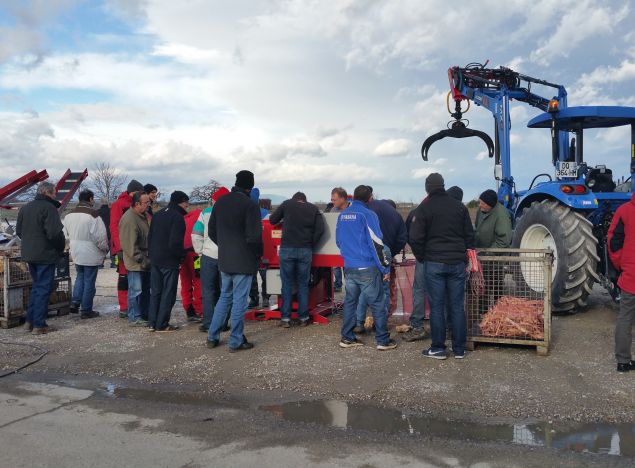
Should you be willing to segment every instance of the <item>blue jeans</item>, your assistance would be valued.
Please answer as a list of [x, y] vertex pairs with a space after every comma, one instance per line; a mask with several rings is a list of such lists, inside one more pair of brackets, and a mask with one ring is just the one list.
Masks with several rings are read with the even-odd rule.
[[251, 285], [252, 275], [237, 274], [232, 274], [221, 272], [221, 294], [213, 314], [211, 325], [209, 328], [208, 340], [219, 340], [221, 330], [226, 322], [226, 318], [231, 309], [231, 332], [228, 344], [230, 348], [237, 348], [243, 344], [246, 340], [244, 333], [244, 316], [247, 309], [249, 292]]
[[[358, 303], [356, 311], [356, 322], [358, 326], [363, 326], [365, 322], [366, 316], [367, 308], [370, 302], [368, 297], [364, 294], [361, 294]], [[388, 316], [388, 311], [390, 303], [390, 281], [383, 281], [382, 277], [382, 285], [384, 296], [385, 302], [386, 316]]]
[[150, 303], [148, 321], [150, 327], [160, 330], [165, 329], [169, 324], [172, 310], [176, 301], [176, 297], [179, 277], [179, 268], [162, 268], [152, 264], [150, 279]]
[[46, 327], [46, 320], [50, 296], [53, 290], [55, 274], [55, 264], [42, 264], [28, 263], [29, 269], [32, 280], [32, 285], [29, 299], [29, 303], [27, 307], [26, 322], [31, 323], [34, 328], [41, 328]]
[[423, 262], [416, 261], [413, 287], [413, 310], [410, 319], [410, 325], [414, 328], [422, 328], [424, 323], [425, 315], [425, 297], [426, 293], [425, 280], [425, 266]]
[[[356, 312], [356, 318], [358, 326], [362, 326], [365, 322], [366, 316], [366, 311], [368, 306], [370, 302], [366, 296], [362, 294], [359, 300]], [[390, 304], [390, 281], [383, 281], [383, 289], [385, 298], [386, 318], [388, 315]], [[390, 249], [386, 246], [384, 246], [384, 253], [387, 258], [391, 258]]]
[[74, 305], [81, 305], [81, 313], [90, 313], [93, 309], [93, 302], [96, 291], [95, 285], [98, 271], [98, 266], [89, 266], [75, 265], [77, 273], [71, 301]]
[[341, 332], [342, 338], [348, 340], [354, 340], [355, 336], [353, 330], [356, 325], [356, 312], [360, 296], [365, 296], [371, 308], [375, 326], [375, 335], [377, 344], [388, 344], [390, 337], [387, 327], [387, 309], [385, 303], [385, 297], [381, 272], [375, 267], [371, 267], [360, 270], [355, 268], [345, 268], [344, 271], [346, 282], [346, 287], [342, 325]]
[[128, 322], [134, 322], [142, 319], [147, 320], [149, 308], [150, 290], [150, 271], [128, 271], [127, 275], [128, 283]]
[[201, 264], [200, 275], [202, 296], [203, 316], [203, 320], [202, 325], [209, 330], [211, 324], [214, 310], [220, 296], [220, 272], [218, 268], [218, 260], [205, 255], [201, 255]]
[[334, 268], [334, 288], [337, 289], [341, 289], [343, 284], [342, 279], [342, 269], [338, 267], [339, 268]]
[[282, 285], [282, 300], [281, 321], [290, 321], [293, 298], [293, 287], [297, 285], [298, 316], [300, 320], [305, 321], [309, 319], [308, 306], [310, 273], [312, 257], [312, 250], [309, 248], [299, 248], [281, 247], [279, 253], [280, 272]]
[[426, 284], [431, 308], [430, 321], [432, 342], [431, 347], [432, 351], [438, 351], [445, 350], [446, 328], [445, 308], [447, 299], [452, 322], [452, 345], [454, 353], [461, 353], [465, 351], [466, 337], [466, 320], [464, 306], [465, 269], [467, 263], [449, 264], [427, 261], [425, 265]]

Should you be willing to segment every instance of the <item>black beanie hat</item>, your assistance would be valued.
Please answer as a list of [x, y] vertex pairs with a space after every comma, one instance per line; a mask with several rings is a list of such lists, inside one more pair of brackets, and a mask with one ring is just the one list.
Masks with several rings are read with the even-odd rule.
[[426, 178], [425, 185], [425, 189], [427, 193], [431, 193], [436, 190], [440, 189], [444, 189], [444, 180], [440, 173], [432, 173]]
[[495, 191], [491, 189], [488, 189], [481, 194], [479, 198], [482, 201], [492, 208], [497, 204], [498, 200], [498, 199], [497, 195]]
[[154, 185], [150, 183], [146, 183], [143, 188], [146, 193], [148, 194], [154, 191], [158, 191], [158, 188]]
[[255, 185], [254, 178], [254, 174], [247, 170], [240, 170], [236, 175], [236, 179], [235, 186], [239, 188], [247, 190], [251, 190]]
[[175, 191], [170, 195], [170, 203], [173, 204], [178, 204], [189, 201], [189, 199], [188, 195], [181, 191]]
[[132, 179], [128, 185], [126, 191], [129, 193], [137, 192], [142, 191], [144, 190], [144, 186], [138, 181], [134, 179]]

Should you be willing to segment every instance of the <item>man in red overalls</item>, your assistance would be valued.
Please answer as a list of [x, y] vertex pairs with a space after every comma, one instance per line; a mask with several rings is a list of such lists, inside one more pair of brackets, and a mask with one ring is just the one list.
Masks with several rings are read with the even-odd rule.
[[185, 217], [186, 228], [184, 240], [184, 247], [186, 251], [186, 256], [181, 265], [180, 272], [182, 306], [186, 312], [189, 321], [202, 321], [202, 298], [200, 282], [200, 267], [199, 258], [194, 250], [191, 237], [193, 228], [201, 213], [202, 209], [196, 209], [189, 212]]

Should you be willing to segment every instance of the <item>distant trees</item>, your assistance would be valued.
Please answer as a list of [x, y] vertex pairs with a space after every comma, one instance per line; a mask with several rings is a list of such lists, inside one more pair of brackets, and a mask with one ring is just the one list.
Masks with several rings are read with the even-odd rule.
[[214, 192], [219, 189], [222, 185], [221, 183], [213, 179], [210, 179], [209, 182], [203, 185], [193, 187], [193, 188], [190, 194], [190, 202], [196, 203], [197, 202], [205, 202], [210, 200]]
[[107, 199], [110, 202], [115, 200], [118, 195], [123, 189], [128, 178], [128, 176], [114, 167], [108, 162], [97, 162], [89, 176], [91, 180], [94, 190], [96, 199], [103, 198]]

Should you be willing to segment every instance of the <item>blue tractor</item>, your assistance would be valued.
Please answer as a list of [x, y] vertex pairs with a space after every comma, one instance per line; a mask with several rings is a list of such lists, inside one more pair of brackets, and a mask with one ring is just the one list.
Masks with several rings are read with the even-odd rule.
[[[427, 162], [430, 145], [445, 137], [462, 138], [476, 136], [484, 141], [495, 164], [494, 174], [499, 186], [497, 199], [510, 211], [514, 225], [513, 248], [549, 248], [555, 253], [552, 283], [552, 305], [554, 312], [572, 313], [584, 306], [595, 282], [602, 284], [616, 300], [620, 297], [616, 283], [617, 275], [608, 259], [607, 234], [613, 214], [618, 207], [631, 199], [633, 189], [632, 176], [635, 171], [635, 107], [591, 106], [567, 107], [567, 91], [563, 86], [527, 76], [504, 67], [486, 68], [487, 63], [449, 68], [448, 73], [451, 91], [448, 95], [448, 108], [453, 118], [447, 129], [428, 137], [422, 147], [422, 157]], [[524, 102], [543, 111], [527, 123], [529, 128], [549, 128], [551, 133], [553, 173], [536, 174], [527, 190], [517, 190], [512, 173], [510, 151], [510, 100]], [[591, 167], [584, 162], [584, 129], [607, 128], [630, 125], [630, 174], [621, 179], [615, 179], [611, 170], [604, 165]], [[461, 104], [465, 100], [490, 110], [494, 118], [494, 141], [486, 133], [467, 128]], [[530, 91], [533, 84], [555, 89], [555, 96], [549, 100]], [[450, 108], [450, 99], [455, 100], [454, 113]], [[528, 285], [535, 289], [541, 288], [540, 284]]]

